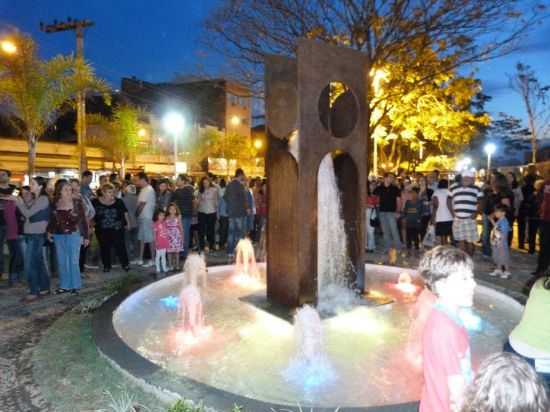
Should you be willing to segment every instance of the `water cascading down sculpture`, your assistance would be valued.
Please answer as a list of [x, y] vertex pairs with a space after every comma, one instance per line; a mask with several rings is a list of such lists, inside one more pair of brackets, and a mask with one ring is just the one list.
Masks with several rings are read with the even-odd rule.
[[[335, 259], [345, 262], [341, 267], [338, 283], [350, 287], [354, 285], [364, 289], [364, 209], [362, 200], [365, 196], [367, 176], [367, 79], [369, 68], [364, 55], [354, 50], [327, 45], [316, 41], [303, 39], [299, 41], [295, 59], [278, 56], [267, 56], [265, 60], [266, 112], [268, 143], [266, 166], [268, 182], [267, 257], [267, 297], [274, 303], [294, 307], [307, 303], [317, 304], [322, 295], [327, 277]], [[338, 237], [337, 233], [331, 232], [330, 225], [320, 225], [319, 214], [324, 212], [324, 208], [336, 208], [341, 220], [343, 238], [334, 239], [343, 245], [346, 256], [337, 255], [336, 249], [321, 253], [322, 246], [329, 236]], [[322, 162], [327, 156], [331, 158], [331, 167], [340, 204], [319, 204], [319, 190], [327, 184], [320, 169]]]

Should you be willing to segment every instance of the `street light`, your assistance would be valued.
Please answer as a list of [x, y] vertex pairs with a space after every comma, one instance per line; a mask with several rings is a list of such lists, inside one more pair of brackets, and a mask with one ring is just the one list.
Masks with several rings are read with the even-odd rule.
[[241, 121], [241, 119], [237, 116], [236, 115], [231, 117], [231, 123], [233, 126], [237, 126], [240, 125]]
[[488, 175], [490, 173], [491, 165], [491, 158], [494, 153], [496, 150], [496, 145], [493, 143], [488, 143], [484, 146], [484, 150], [487, 155], [487, 171]]
[[0, 42], [0, 47], [3, 52], [7, 54], [14, 55], [17, 51], [17, 47], [15, 43], [10, 40], [4, 40]]
[[178, 156], [177, 147], [177, 140], [179, 135], [183, 132], [185, 125], [185, 119], [180, 113], [176, 112], [169, 112], [163, 117], [162, 124], [164, 129], [167, 133], [172, 134], [174, 141], [174, 176], [177, 177], [177, 160]]
[[138, 131], [138, 136], [141, 138], [145, 137], [147, 133], [145, 129], [144, 128], [140, 128]]
[[260, 150], [262, 148], [263, 144], [262, 140], [258, 139], [257, 138], [254, 142], [254, 147], [258, 150]]

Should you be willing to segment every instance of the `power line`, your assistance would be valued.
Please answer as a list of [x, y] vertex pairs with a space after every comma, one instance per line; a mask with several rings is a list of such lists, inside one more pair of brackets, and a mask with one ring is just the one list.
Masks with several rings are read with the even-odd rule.
[[[91, 27], [96, 23], [88, 19], [73, 19], [69, 16], [65, 22], [59, 22], [55, 19], [52, 24], [45, 24], [40, 21], [40, 30], [48, 34], [67, 31], [74, 31], [76, 35], [76, 55], [77, 59], [84, 61], [84, 29]], [[80, 160], [80, 171], [82, 172], [87, 169], [87, 161], [85, 149], [86, 147], [86, 123], [85, 92], [78, 92], [77, 97], [77, 137]]]

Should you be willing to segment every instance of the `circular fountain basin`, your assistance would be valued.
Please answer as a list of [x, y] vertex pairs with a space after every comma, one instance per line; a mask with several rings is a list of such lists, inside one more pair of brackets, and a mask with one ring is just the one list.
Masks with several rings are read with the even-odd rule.
[[[174, 332], [178, 324], [175, 300], [182, 287], [183, 275], [175, 275], [145, 287], [124, 300], [114, 313], [113, 324], [115, 331], [130, 348], [160, 367], [200, 383], [240, 396], [278, 405], [324, 407], [367, 407], [400, 404], [419, 400], [422, 383], [421, 371], [414, 368], [405, 354], [411, 320], [411, 312], [420, 288], [414, 294], [395, 287], [401, 273], [408, 272], [419, 287], [416, 273], [412, 270], [374, 265], [365, 265], [369, 287], [393, 298], [393, 303], [374, 307], [362, 306], [323, 320], [326, 355], [337, 378], [323, 383], [322, 377], [313, 380], [304, 374], [303, 384], [290, 383], [283, 375], [295, 355], [293, 325], [242, 300], [252, 294], [265, 291], [265, 286], [256, 284], [236, 284], [233, 280], [233, 266], [209, 267], [208, 285], [203, 294], [206, 325], [213, 327], [207, 338], [186, 347], [177, 354], [174, 348]], [[520, 320], [522, 306], [511, 298], [489, 288], [477, 285], [473, 312], [482, 319], [481, 330], [470, 331], [474, 367], [489, 354], [500, 350], [510, 331]]]

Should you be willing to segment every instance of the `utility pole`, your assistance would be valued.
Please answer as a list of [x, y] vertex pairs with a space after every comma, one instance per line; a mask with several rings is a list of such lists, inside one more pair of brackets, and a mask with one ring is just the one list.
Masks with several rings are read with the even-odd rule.
[[[84, 57], [83, 53], [84, 43], [84, 29], [92, 26], [96, 23], [87, 19], [79, 20], [68, 17], [66, 22], [58, 22], [54, 20], [53, 24], [48, 24], [40, 23], [40, 30], [46, 33], [54, 33], [72, 30], [76, 32], [76, 55], [78, 63], [84, 63]], [[84, 91], [79, 91], [77, 95], [77, 121], [76, 126], [78, 151], [79, 155], [79, 168], [81, 173], [87, 169], [86, 144], [86, 97]]]

